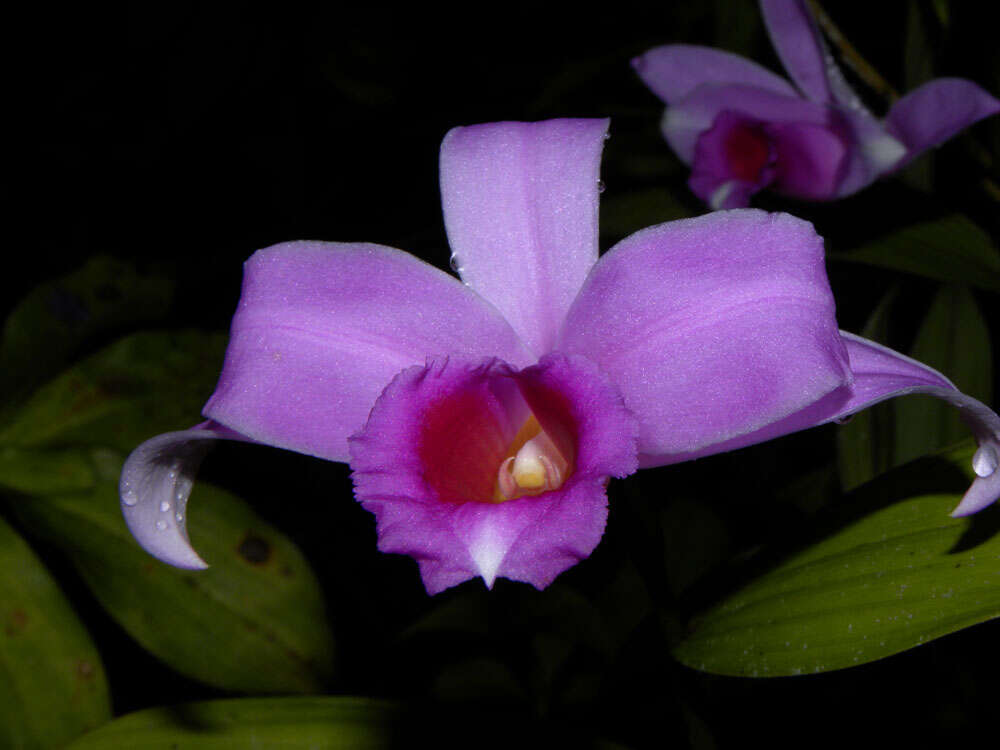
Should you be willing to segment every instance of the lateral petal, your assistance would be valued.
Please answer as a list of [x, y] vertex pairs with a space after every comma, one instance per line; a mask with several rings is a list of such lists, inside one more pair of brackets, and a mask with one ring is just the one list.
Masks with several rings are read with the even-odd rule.
[[606, 120], [556, 120], [534, 123], [507, 122], [456, 128], [446, 135], [440, 151], [441, 189], [445, 222], [455, 264], [462, 279], [500, 310], [536, 357], [550, 351], [565, 314], [598, 255], [598, 207], [600, 159], [608, 124]]
[[336, 461], [348, 461], [347, 437], [362, 427], [379, 393], [398, 371], [436, 355], [496, 356], [521, 366], [533, 360], [507, 322], [490, 304], [448, 275], [402, 251], [371, 244], [291, 242], [259, 251], [246, 263], [243, 289], [218, 387], [204, 408], [204, 415], [257, 441]]
[[850, 396], [826, 421], [836, 420], [893, 397], [914, 394], [924, 394], [941, 398], [957, 408], [979, 443], [979, 448], [973, 459], [973, 468], [977, 476], [959, 504], [952, 512], [952, 516], [962, 516], [974, 513], [994, 502], [1000, 495], [1000, 472], [996, 471], [1000, 454], [1000, 417], [984, 404], [962, 393], [943, 375], [919, 362], [880, 345], [849, 333], [843, 332], [855, 377]]
[[601, 258], [571, 309], [560, 338], [560, 350], [583, 355], [598, 365], [613, 382], [640, 423], [639, 448], [644, 466], [670, 462], [674, 454], [686, 455], [755, 431], [795, 413], [851, 381], [848, 357], [834, 319], [834, 303], [823, 265], [823, 243], [810, 224], [788, 215], [749, 209], [726, 211], [652, 227], [628, 237]]
[[929, 82], [908, 93], [894, 104], [886, 117], [885, 124], [887, 131], [901, 141], [907, 149], [906, 157], [894, 164], [896, 168], [902, 167], [925, 151], [942, 143], [976, 122], [1000, 111], [1000, 102], [972, 81], [958, 78], [940, 78]]
[[645, 84], [665, 103], [672, 104], [690, 93], [701, 84], [742, 84], [772, 91], [783, 95], [797, 97], [797, 92], [787, 80], [756, 63], [739, 55], [710, 47], [681, 44], [673, 44], [653, 48], [632, 60], [632, 66]]
[[126, 523], [139, 544], [150, 554], [164, 562], [183, 569], [203, 569], [209, 567], [191, 547], [186, 529], [186, 507], [197, 468], [215, 439], [246, 440], [241, 435], [209, 421], [188, 430], [161, 434], [141, 444], [128, 457], [123, 467], [119, 484], [121, 507]]

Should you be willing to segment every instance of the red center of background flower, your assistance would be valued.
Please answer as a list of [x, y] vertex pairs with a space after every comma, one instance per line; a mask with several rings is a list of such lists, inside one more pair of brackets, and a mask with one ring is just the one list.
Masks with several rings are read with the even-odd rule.
[[749, 182], [757, 182], [761, 171], [768, 163], [770, 156], [770, 149], [768, 137], [759, 126], [741, 123], [730, 130], [725, 139], [724, 146], [725, 157], [733, 176], [739, 179]]
[[[426, 411], [418, 452], [424, 478], [442, 501], [455, 503], [474, 502], [494, 503], [529, 495], [537, 495], [557, 488], [571, 475], [576, 448], [576, 425], [565, 400], [560, 394], [517, 384], [511, 376], [482, 380], [446, 397]], [[540, 480], [531, 470], [533, 465], [542, 472]], [[499, 477], [502, 472], [513, 472], [511, 477]]]

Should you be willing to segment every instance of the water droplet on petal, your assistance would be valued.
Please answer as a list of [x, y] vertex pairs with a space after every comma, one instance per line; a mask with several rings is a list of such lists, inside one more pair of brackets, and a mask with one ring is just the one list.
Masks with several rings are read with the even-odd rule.
[[999, 462], [997, 452], [994, 446], [990, 444], [983, 444], [976, 451], [972, 459], [972, 466], [975, 473], [980, 477], [987, 477], [992, 475], [996, 471]]
[[160, 531], [165, 531], [168, 527], [167, 522], [162, 520], [158, 520], [155, 525], [156, 529]]
[[604, 181], [602, 180], [598, 180], [597, 185], [597, 190], [599, 194], [603, 193], [606, 189], [606, 185]]
[[122, 495], [122, 500], [123, 504], [130, 507], [135, 506], [138, 502], [138, 498], [137, 494], [134, 490], [130, 489], [126, 489]]
[[182, 513], [178, 511], [175, 515], [175, 520], [179, 523], [183, 522], [184, 517]]
[[841, 425], [849, 423], [853, 418], [854, 414], [850, 414], [837, 418], [833, 421], [837, 424]]
[[456, 273], [460, 273], [461, 269], [461, 262], [459, 258], [456, 254], [451, 254], [449, 261], [449, 265], [452, 270]]
[[161, 512], [166, 513], [171, 509], [171, 505], [169, 501], [164, 500], [160, 504], [159, 508]]

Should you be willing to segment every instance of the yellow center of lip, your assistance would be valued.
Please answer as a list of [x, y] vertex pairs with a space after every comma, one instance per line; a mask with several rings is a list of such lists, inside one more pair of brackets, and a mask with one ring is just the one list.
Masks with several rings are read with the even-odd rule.
[[535, 416], [531, 415], [520, 428], [498, 469], [494, 493], [494, 502], [502, 502], [524, 496], [536, 495], [557, 489], [563, 484], [569, 472], [569, 463], [546, 432], [542, 428]]

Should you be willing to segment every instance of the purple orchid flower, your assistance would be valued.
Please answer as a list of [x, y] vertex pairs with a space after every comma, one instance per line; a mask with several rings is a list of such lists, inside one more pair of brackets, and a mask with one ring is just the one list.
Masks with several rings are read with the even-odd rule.
[[740, 209], [654, 226], [629, 236], [598, 260], [599, 163], [608, 123], [604, 120], [559, 120], [536, 123], [499, 123], [453, 129], [441, 146], [441, 187], [446, 226], [461, 282], [402, 251], [372, 244], [291, 242], [258, 251], [248, 262], [222, 375], [197, 428], [156, 436], [131, 453], [119, 482], [124, 517], [140, 544], [159, 559], [186, 569], [206, 566], [189, 544], [183, 519], [194, 472], [210, 441], [221, 438], [255, 441], [351, 464], [357, 500], [376, 515], [379, 549], [415, 557], [430, 594], [478, 576], [489, 586], [500, 576], [543, 587], [594, 550], [606, 527], [608, 478], [728, 450], [838, 419], [892, 396], [922, 391], [946, 399], [963, 411], [982, 445], [974, 463], [980, 475], [955, 512], [972, 513], [999, 496], [1000, 418], [923, 364], [837, 329], [820, 238], [809, 223], [787, 215]]
[[771, 41], [794, 84], [746, 58], [714, 48], [678, 44], [653, 48], [632, 62], [643, 82], [668, 105], [660, 127], [667, 141], [682, 161], [692, 166], [689, 187], [713, 209], [745, 207], [753, 194], [765, 187], [801, 200], [830, 200], [852, 194], [882, 176], [898, 170], [925, 151], [940, 144], [977, 121], [1000, 111], [1000, 102], [969, 80], [943, 77], [924, 84], [896, 102], [882, 122], [869, 112], [850, 88], [825, 45], [805, 0], [761, 0], [761, 8]]

